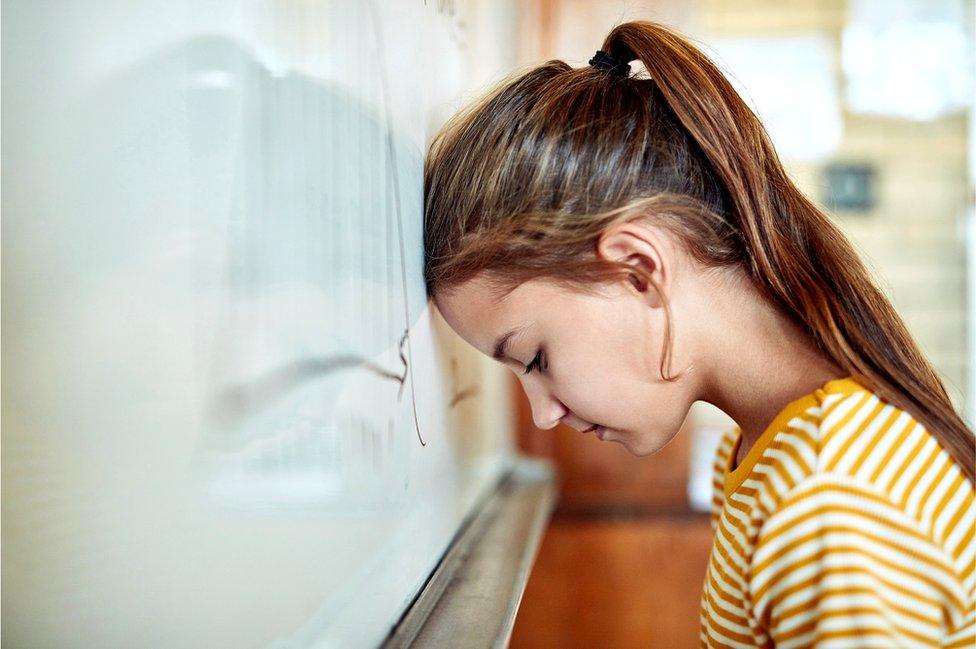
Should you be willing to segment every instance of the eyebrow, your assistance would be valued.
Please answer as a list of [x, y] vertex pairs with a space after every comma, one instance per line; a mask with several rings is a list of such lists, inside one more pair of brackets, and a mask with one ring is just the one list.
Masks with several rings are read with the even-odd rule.
[[517, 363], [519, 362], [509, 356], [508, 357], [507, 348], [509, 342], [512, 337], [523, 331], [526, 327], [522, 326], [511, 330], [500, 336], [496, 341], [492, 357], [496, 360], [502, 361], [506, 358]]

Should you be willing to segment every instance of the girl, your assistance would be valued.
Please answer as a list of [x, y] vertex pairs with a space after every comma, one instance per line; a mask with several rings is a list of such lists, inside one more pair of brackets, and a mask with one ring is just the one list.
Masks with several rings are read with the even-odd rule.
[[[506, 81], [450, 121], [432, 142], [425, 164], [425, 277], [429, 295], [450, 326], [466, 341], [518, 373], [538, 427], [548, 429], [561, 423], [618, 443], [637, 456], [657, 452], [673, 438], [696, 399], [713, 403], [737, 422], [719, 446], [713, 548], [702, 593], [701, 640], [703, 646], [763, 647], [838, 646], [972, 647], [976, 639], [976, 562], [973, 435], [956, 412], [939, 377], [841, 232], [788, 178], [760, 122], [711, 61], [679, 34], [653, 22], [631, 22], [614, 27], [588, 67], [577, 69], [555, 60]], [[632, 60], [640, 60], [650, 78], [629, 74]]]

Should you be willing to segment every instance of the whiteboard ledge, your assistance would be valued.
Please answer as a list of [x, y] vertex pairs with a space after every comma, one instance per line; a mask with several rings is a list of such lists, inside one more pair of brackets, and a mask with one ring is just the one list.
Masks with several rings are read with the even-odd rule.
[[557, 493], [555, 468], [550, 462], [520, 456], [500, 480], [496, 489], [466, 525], [461, 528], [424, 587], [382, 645], [383, 649], [430, 647], [474, 648], [506, 647], [509, 642], [517, 610], [544, 531], [553, 512]]

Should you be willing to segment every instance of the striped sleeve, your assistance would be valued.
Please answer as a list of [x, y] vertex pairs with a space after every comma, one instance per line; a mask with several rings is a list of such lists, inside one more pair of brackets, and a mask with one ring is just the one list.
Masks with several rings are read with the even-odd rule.
[[[805, 479], [789, 491], [762, 526], [751, 562], [748, 587], [757, 620], [778, 649], [794, 647], [841, 647], [860, 646], [913, 647], [973, 646], [974, 640], [967, 613], [973, 603], [947, 554], [920, 530], [917, 523], [892, 504], [887, 496], [857, 479], [841, 475], [817, 473]], [[953, 644], [941, 644], [948, 637]]]

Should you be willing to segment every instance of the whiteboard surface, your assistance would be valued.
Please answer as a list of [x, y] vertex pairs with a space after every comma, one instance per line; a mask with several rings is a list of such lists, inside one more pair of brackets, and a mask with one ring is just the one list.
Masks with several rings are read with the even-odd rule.
[[11, 646], [364, 647], [378, 643], [421, 587], [460, 525], [511, 462], [510, 431], [486, 415], [492, 382], [428, 312], [422, 279], [422, 157], [427, 143], [465, 86], [466, 29], [461, 7], [445, 2], [118, 2], [5, 3], [3, 26], [3, 641]]

